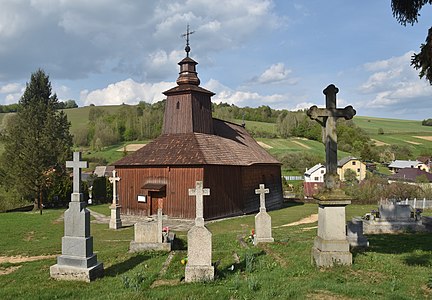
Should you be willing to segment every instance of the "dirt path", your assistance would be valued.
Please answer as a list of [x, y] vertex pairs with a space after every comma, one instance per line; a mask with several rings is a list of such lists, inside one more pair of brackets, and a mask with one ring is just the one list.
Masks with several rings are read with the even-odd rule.
[[294, 141], [294, 139], [292, 142], [306, 149], [310, 149], [312, 148], [298, 141]]
[[381, 146], [390, 145], [386, 143], [375, 139], [371, 139], [375, 144], [377, 146]]
[[263, 142], [259, 141], [256, 142], [263, 148], [266, 149], [272, 149], [273, 147]]
[[49, 259], [57, 257], [57, 255], [45, 255], [43, 256], [0, 256], [0, 263], [19, 263], [28, 262], [46, 259]]
[[272, 227], [274, 228], [278, 228], [294, 226], [305, 224], [308, 224], [313, 223], [318, 221], [318, 214], [313, 214], [308, 217], [302, 219], [298, 221], [287, 224], [281, 225], [282, 226]]

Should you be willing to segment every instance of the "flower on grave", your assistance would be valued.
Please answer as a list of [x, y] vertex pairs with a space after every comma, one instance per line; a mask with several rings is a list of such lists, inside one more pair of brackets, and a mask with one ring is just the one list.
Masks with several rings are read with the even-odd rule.
[[183, 258], [182, 260], [181, 258], [181, 264], [184, 265], [187, 263], [188, 259], [187, 258]]
[[167, 226], [165, 227], [163, 227], [162, 232], [167, 232], [168, 234], [169, 230], [169, 227]]

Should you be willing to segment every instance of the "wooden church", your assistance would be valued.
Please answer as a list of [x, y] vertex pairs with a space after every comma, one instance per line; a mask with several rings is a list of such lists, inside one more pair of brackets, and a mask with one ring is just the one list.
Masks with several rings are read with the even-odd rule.
[[279, 208], [282, 202], [281, 164], [264, 150], [248, 133], [243, 126], [218, 119], [212, 118], [211, 99], [213, 93], [199, 86], [200, 82], [196, 70], [197, 63], [189, 57], [190, 48], [187, 44], [186, 50], [187, 56], [179, 62], [180, 71], [176, 87], [164, 92], [167, 97], [162, 134], [157, 138], [139, 150], [114, 163], [120, 179], [118, 186], [119, 202], [122, 207], [122, 214], [151, 215], [156, 213], [159, 199], [163, 199], [163, 213], [171, 217], [191, 219], [195, 218], [195, 198], [188, 195], [188, 188], [195, 188], [195, 181], [203, 181], [204, 187], [210, 189], [210, 196], [204, 197], [204, 219], [212, 219], [249, 213], [259, 210], [259, 196], [254, 192], [262, 182], [271, 190], [266, 196], [266, 205], [268, 209]]

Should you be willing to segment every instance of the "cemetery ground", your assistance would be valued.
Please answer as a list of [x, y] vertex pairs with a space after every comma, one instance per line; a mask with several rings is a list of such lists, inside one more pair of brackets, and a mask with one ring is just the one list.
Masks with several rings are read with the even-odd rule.
[[[264, 244], [254, 247], [249, 238], [254, 225], [254, 214], [211, 222], [207, 225], [213, 236], [213, 255], [212, 260], [215, 264], [216, 276], [213, 282], [187, 284], [182, 281], [185, 266], [180, 262], [187, 257], [186, 232], [176, 232], [178, 239], [174, 253], [151, 252], [129, 253], [128, 248], [133, 236], [133, 226], [117, 230], [108, 230], [108, 224], [91, 223], [91, 234], [94, 240], [94, 250], [105, 269], [105, 276], [90, 283], [63, 281], [57, 281], [50, 278], [49, 269], [55, 262], [55, 255], [60, 255], [63, 230], [62, 210], [45, 210], [43, 216], [36, 212], [5, 213], [0, 216], [0, 295], [0, 299], [155, 299], [374, 299], [422, 299], [432, 297], [432, 235], [428, 233], [415, 233], [368, 235], [370, 249], [353, 251], [353, 265], [319, 269], [311, 265], [311, 250], [316, 231], [317, 222], [292, 226], [283, 226], [317, 213], [317, 204], [289, 203], [281, 210], [271, 211], [274, 243]], [[362, 215], [377, 207], [371, 206], [348, 205], [347, 210], [347, 221], [356, 215]], [[89, 207], [95, 211], [109, 216], [108, 204]], [[31, 257], [38, 256], [34, 261], [5, 260], [15, 256]]]

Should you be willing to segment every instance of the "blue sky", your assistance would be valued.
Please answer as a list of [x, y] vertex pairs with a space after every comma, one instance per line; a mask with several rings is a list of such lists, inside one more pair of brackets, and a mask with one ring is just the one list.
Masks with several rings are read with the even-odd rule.
[[419, 119], [432, 118], [432, 87], [410, 67], [410, 57], [425, 39], [428, 29], [432, 24], [432, 6], [423, 8], [418, 24], [403, 27], [393, 18], [389, 1], [311, 0], [306, 1], [232, 0], [145, 1], [87, 0], [0, 0], [0, 104], [17, 103], [32, 73], [40, 67], [49, 74], [54, 90], [61, 100], [74, 99], [80, 106], [92, 104], [103, 105], [158, 101], [164, 98], [162, 92], [174, 86], [179, 72], [177, 62], [184, 57], [185, 40], [180, 37], [188, 23], [195, 32], [191, 37], [191, 56], [199, 63], [197, 67], [202, 86], [215, 92], [214, 102], [225, 102], [254, 107], [268, 105], [273, 108], [294, 110], [324, 103], [323, 89], [333, 82], [339, 89], [338, 100], [339, 106], [353, 105], [358, 115], [406, 119]]

